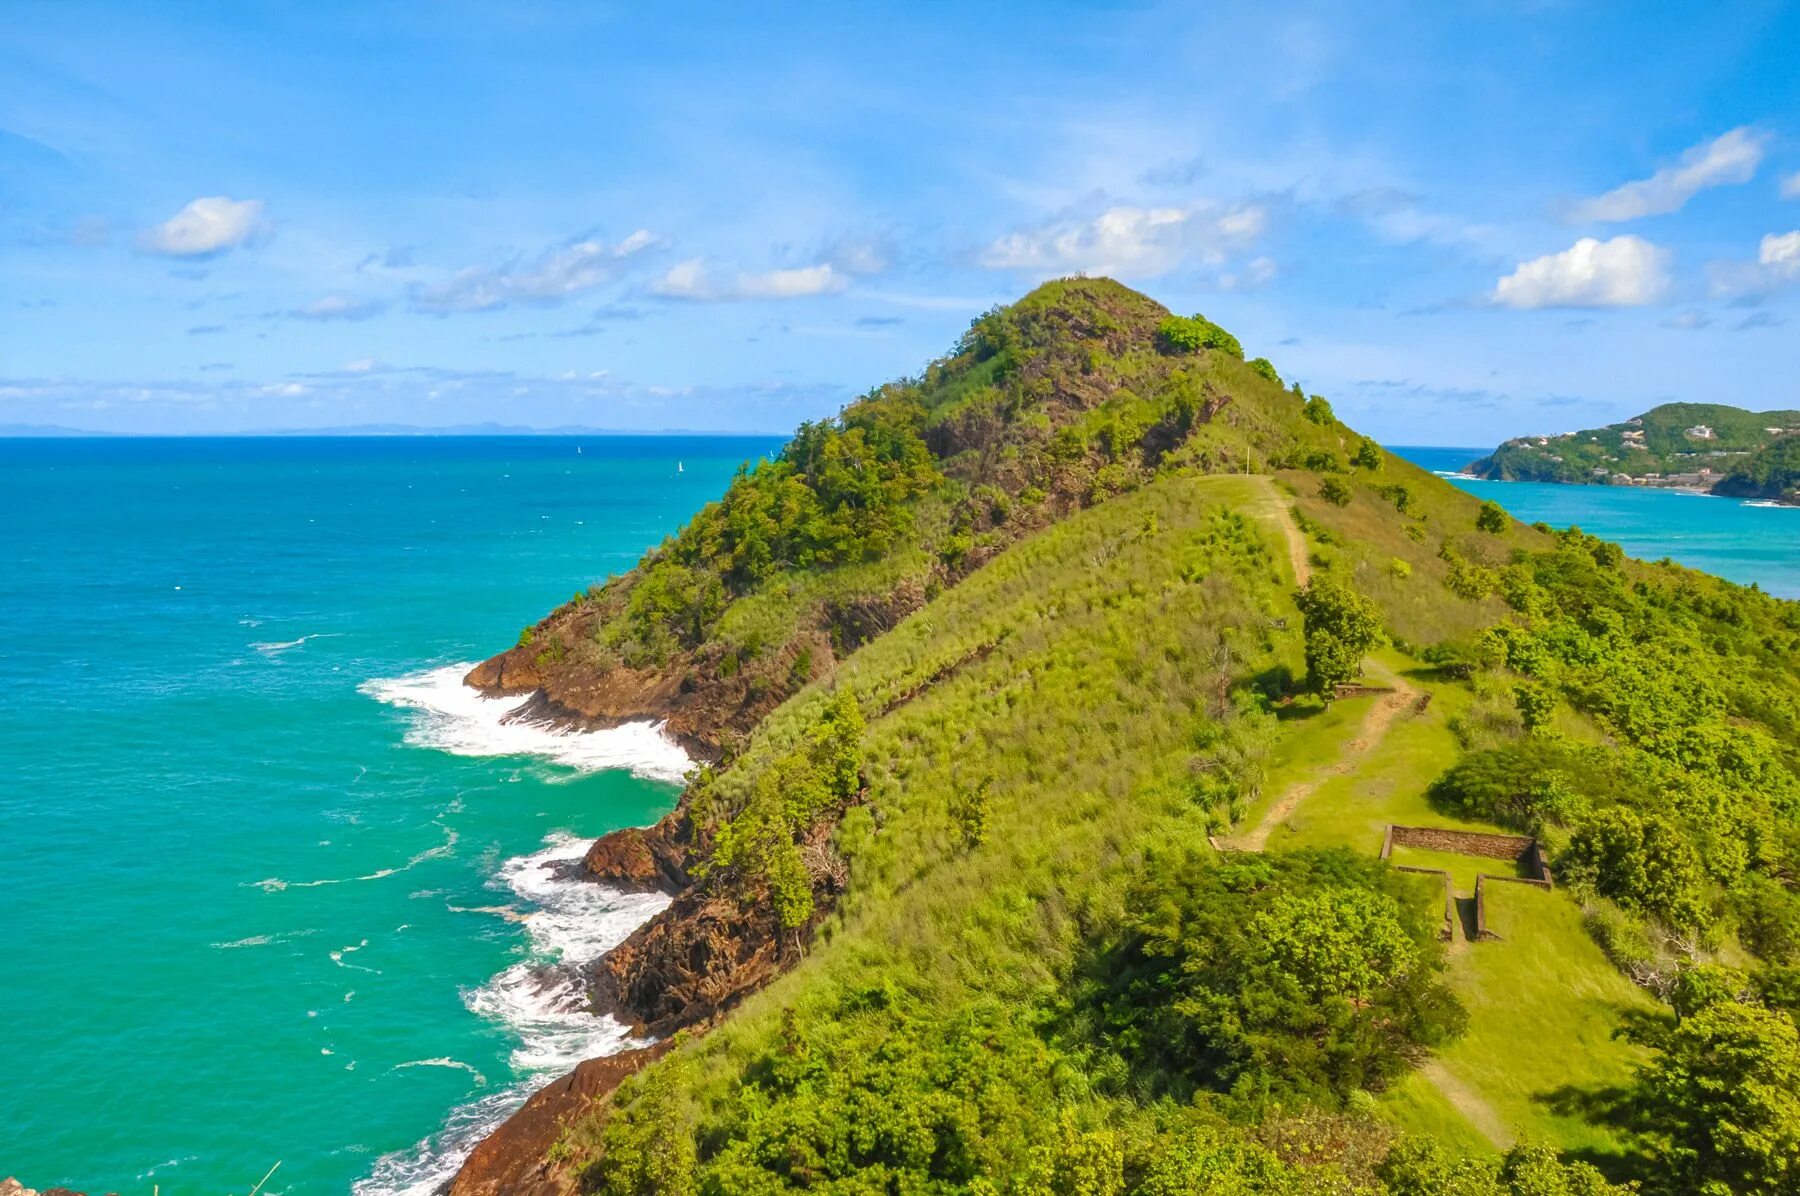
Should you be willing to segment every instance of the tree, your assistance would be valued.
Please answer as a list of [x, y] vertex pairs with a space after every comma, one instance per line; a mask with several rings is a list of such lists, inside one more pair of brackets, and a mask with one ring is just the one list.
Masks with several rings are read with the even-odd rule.
[[1657, 1191], [1725, 1196], [1775, 1196], [1800, 1190], [1800, 1036], [1791, 1017], [1781, 1012], [1728, 1000], [1707, 1005], [1654, 1039], [1661, 1052], [1636, 1075], [1630, 1107], [1644, 1148], [1654, 1164]]
[[1303, 409], [1303, 413], [1308, 420], [1320, 425], [1330, 425], [1334, 419], [1334, 414], [1331, 406], [1327, 400], [1318, 395], [1313, 395], [1307, 401]]
[[1304, 619], [1305, 651], [1308, 681], [1312, 689], [1329, 698], [1338, 684], [1353, 680], [1360, 672], [1362, 657], [1383, 642], [1380, 611], [1372, 601], [1334, 579], [1319, 577], [1297, 593], [1296, 600]]
[[1370, 470], [1380, 470], [1384, 462], [1384, 455], [1379, 445], [1371, 438], [1364, 436], [1360, 442], [1352, 462], [1359, 468]]
[[1267, 380], [1280, 385], [1281, 379], [1276, 369], [1266, 357], [1259, 357], [1248, 362], [1249, 367], [1256, 373]]
[[1341, 850], [1219, 857], [1210, 852], [1186, 852], [1155, 861], [1131, 893], [1120, 943], [1095, 963], [1095, 981], [1104, 1033], [1148, 1082], [1182, 1094], [1179, 1081], [1225, 1093], [1251, 1105], [1285, 1093], [1333, 1103], [1357, 1089], [1377, 1089], [1410, 1066], [1422, 1046], [1439, 1044], [1461, 1031], [1467, 1016], [1441, 979], [1443, 960], [1433, 910], [1406, 878], [1384, 864]]
[[1506, 512], [1499, 504], [1489, 500], [1482, 503], [1474, 523], [1478, 530], [1496, 535], [1504, 534], [1510, 522]]
[[1407, 1138], [1396, 1144], [1376, 1170], [1389, 1196], [1628, 1196], [1631, 1190], [1610, 1184], [1589, 1164], [1565, 1161], [1547, 1147], [1526, 1145], [1513, 1147], [1499, 1161], [1481, 1157], [1461, 1157], [1449, 1154], [1437, 1142], [1426, 1138]]
[[1677, 929], [1698, 929], [1710, 921], [1705, 878], [1698, 854], [1681, 828], [1662, 815], [1615, 806], [1592, 815], [1576, 829], [1559, 862], [1558, 873], [1573, 882], [1583, 883], [1623, 905], [1650, 913]]
[[1339, 507], [1345, 506], [1351, 501], [1352, 492], [1349, 486], [1336, 476], [1327, 476], [1320, 487], [1319, 494], [1322, 499]]

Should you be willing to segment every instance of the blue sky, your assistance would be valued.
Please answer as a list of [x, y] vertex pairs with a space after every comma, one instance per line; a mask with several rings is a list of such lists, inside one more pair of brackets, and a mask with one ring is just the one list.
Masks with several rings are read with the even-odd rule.
[[10, 3], [0, 24], [0, 422], [143, 432], [195, 432], [391, 423], [784, 431], [944, 352], [977, 313], [1057, 274], [1109, 272], [1182, 312], [1202, 311], [1388, 443], [1487, 444], [1517, 433], [1593, 426], [1674, 399], [1800, 408], [1800, 5], [1743, 0], [1726, 6], [1564, 3], [695, 5]]

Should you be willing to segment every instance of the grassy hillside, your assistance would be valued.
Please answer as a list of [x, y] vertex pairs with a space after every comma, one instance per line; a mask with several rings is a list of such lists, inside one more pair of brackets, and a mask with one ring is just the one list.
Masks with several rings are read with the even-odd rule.
[[[691, 785], [671, 826], [693, 885], [626, 954], [671, 941], [714, 993], [737, 981], [705, 971], [723, 926], [762, 934], [755, 991], [678, 1036], [674, 1048], [567, 1126], [546, 1160], [559, 1189], [625, 1194], [782, 1192], [1161, 1193], [1185, 1192], [1610, 1193], [1599, 1171], [1665, 1193], [1790, 1191], [1800, 1153], [1800, 1052], [1791, 1015], [1800, 984], [1800, 607], [1672, 566], [1639, 564], [1592, 537], [1527, 527], [1377, 448], [1240, 356], [1216, 325], [1171, 317], [1116, 284], [1077, 279], [982, 318], [956, 352], [915, 380], [881, 390], [752, 475], [631, 576], [537, 626], [597, 646], [583, 662], [644, 672], [739, 657], [732, 676], [774, 677], [741, 741]], [[1499, 941], [1440, 940], [1442, 885], [1377, 860], [1384, 826], [1391, 822], [1534, 833], [1551, 849], [1556, 890], [1498, 884], [1488, 912]], [[671, 567], [717, 586], [718, 602], [674, 622], [639, 598]], [[812, 517], [862, 530], [859, 552], [798, 564], [797, 531]], [[1371, 688], [1341, 696], [1307, 672], [1336, 641]], [[837, 454], [861, 461], [870, 497], [846, 513], [826, 465]], [[1448, 867], [1459, 906], [1472, 899], [1473, 860], [1415, 858]], [[742, 509], [773, 511], [759, 534], [731, 527]], [[846, 608], [886, 612], [846, 635]], [[682, 937], [674, 920], [703, 917], [707, 938]]]
[[1694, 484], [1711, 485], [1716, 478], [1735, 471], [1756, 452], [1800, 431], [1800, 412], [1789, 410], [1754, 412], [1719, 404], [1674, 403], [1658, 406], [1630, 420], [1600, 428], [1510, 440], [1470, 467], [1477, 476], [1497, 479], [1579, 483], [1605, 482], [1618, 476], [1638, 478], [1706, 474]]
[[742, 474], [725, 494], [628, 574], [584, 593], [522, 632], [520, 644], [472, 673], [476, 685], [511, 692], [542, 690], [551, 709], [601, 721], [655, 715], [710, 754], [729, 744], [793, 692], [1011, 544], [1043, 527], [1178, 468], [1233, 473], [1285, 464], [1345, 469], [1360, 444], [1319, 404], [1285, 388], [1267, 361], [1245, 362], [1234, 340], [1207, 337], [1205, 321], [1174, 318], [1157, 303], [1106, 279], [1053, 282], [976, 321], [954, 350], [916, 376], [878, 387], [834, 419], [804, 426], [778, 457]]

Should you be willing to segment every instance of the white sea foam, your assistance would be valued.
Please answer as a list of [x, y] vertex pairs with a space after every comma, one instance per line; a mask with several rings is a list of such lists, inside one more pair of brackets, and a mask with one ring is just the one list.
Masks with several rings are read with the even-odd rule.
[[417, 713], [405, 737], [408, 744], [468, 756], [536, 756], [584, 772], [623, 768], [649, 778], [678, 783], [693, 764], [686, 752], [655, 723], [648, 721], [631, 722], [608, 730], [578, 731], [527, 721], [506, 721], [523, 703], [516, 697], [489, 698], [461, 682], [473, 665], [464, 663], [434, 668], [397, 678], [371, 680], [360, 687], [364, 693], [384, 703]]
[[[368, 1177], [353, 1185], [355, 1196], [431, 1196], [451, 1180], [475, 1145], [538, 1089], [582, 1060], [642, 1045], [614, 1018], [589, 1013], [580, 966], [597, 958], [670, 903], [664, 894], [623, 893], [581, 878], [576, 870], [592, 841], [556, 832], [541, 851], [507, 860], [492, 883], [510, 891], [529, 911], [520, 916], [510, 904], [486, 909], [523, 922], [529, 942], [528, 958], [506, 969], [483, 987], [464, 993], [465, 1004], [479, 1015], [507, 1025], [520, 1039], [509, 1060], [523, 1080], [454, 1109], [441, 1130], [412, 1148], [380, 1157]], [[453, 1059], [415, 1061], [397, 1066], [463, 1066]]]
[[471, 1064], [448, 1057], [438, 1057], [426, 1059], [407, 1061], [394, 1065], [394, 1070], [422, 1067], [434, 1067], [463, 1070], [469, 1073], [477, 1086], [485, 1086], [487, 1081], [484, 1075]]
[[216, 942], [211, 944], [212, 948], [222, 950], [267, 945], [274, 941], [271, 935], [256, 935], [228, 942]]
[[266, 655], [271, 655], [302, 646], [310, 640], [321, 638], [337, 638], [342, 633], [314, 633], [301, 636], [291, 641], [271, 642], [253, 642], [250, 646]]

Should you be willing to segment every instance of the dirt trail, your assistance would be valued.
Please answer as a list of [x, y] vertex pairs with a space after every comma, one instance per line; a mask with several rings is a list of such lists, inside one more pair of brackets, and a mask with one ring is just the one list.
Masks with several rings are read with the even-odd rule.
[[1274, 830], [1289, 818], [1318, 787], [1330, 778], [1350, 774], [1360, 765], [1361, 759], [1380, 745], [1396, 717], [1416, 704], [1420, 691], [1380, 662], [1371, 660], [1366, 663], [1366, 671], [1376, 683], [1392, 687], [1393, 692], [1382, 694], [1366, 713], [1357, 735], [1345, 748], [1343, 757], [1314, 777], [1292, 785], [1249, 831], [1236, 839], [1235, 845], [1241, 850], [1262, 851]]
[[1515, 1143], [1516, 1137], [1497, 1112], [1479, 1094], [1448, 1071], [1439, 1059], [1434, 1058], [1419, 1066], [1419, 1074], [1436, 1088], [1445, 1098], [1478, 1132], [1498, 1149], [1507, 1150]]
[[[1328, 778], [1350, 774], [1360, 763], [1360, 758], [1380, 745], [1395, 718], [1416, 703], [1420, 691], [1378, 661], [1369, 660], [1364, 667], [1374, 683], [1391, 687], [1393, 692], [1381, 695], [1365, 716], [1356, 738], [1347, 745], [1343, 758], [1313, 778], [1293, 784], [1256, 824], [1232, 843], [1240, 850], [1261, 851], [1276, 827], [1288, 819], [1302, 803]], [[1256, 478], [1266, 499], [1257, 513], [1276, 522], [1283, 532], [1295, 577], [1302, 587], [1310, 582], [1312, 572], [1307, 542], [1288, 501], [1269, 477]]]
[[[1311, 778], [1293, 784], [1248, 832], [1236, 838], [1232, 845], [1239, 850], [1262, 851], [1271, 836], [1327, 780], [1352, 773], [1368, 754], [1380, 746], [1395, 719], [1416, 705], [1421, 691], [1379, 661], [1367, 660], [1364, 669], [1373, 683], [1390, 687], [1392, 692], [1380, 695], [1365, 715], [1356, 737], [1346, 746], [1340, 759]], [[1419, 1073], [1489, 1142], [1502, 1151], [1512, 1146], [1517, 1138], [1492, 1106], [1434, 1057], [1420, 1066]], [[1312, 574], [1307, 543], [1290, 506], [1271, 479], [1264, 479], [1267, 503], [1263, 513], [1281, 526], [1297, 585], [1307, 586]], [[1469, 947], [1465, 935], [1455, 934], [1448, 950], [1455, 955]]]
[[1279, 525], [1286, 541], [1290, 562], [1298, 585], [1305, 586], [1310, 582], [1312, 572], [1306, 540], [1294, 516], [1292, 508], [1270, 477], [1254, 478], [1266, 495], [1265, 514]]

